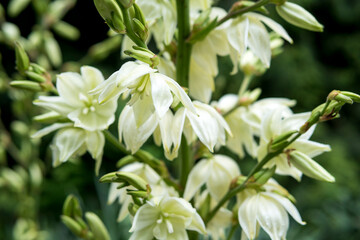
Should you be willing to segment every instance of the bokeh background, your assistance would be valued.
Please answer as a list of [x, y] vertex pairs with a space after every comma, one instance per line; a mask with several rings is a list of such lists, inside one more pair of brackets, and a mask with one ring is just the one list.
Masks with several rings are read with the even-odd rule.
[[[0, 239], [76, 239], [60, 221], [63, 202], [68, 194], [75, 194], [80, 200], [84, 210], [96, 212], [103, 220], [113, 239], [128, 239], [129, 222], [117, 223], [116, 219], [119, 206], [106, 204], [108, 185], [98, 183], [98, 178], [94, 174], [94, 161], [87, 155], [78, 160], [63, 164], [57, 168], [52, 168], [49, 147], [52, 136], [47, 136], [41, 141], [30, 139], [29, 135], [43, 126], [32, 121], [32, 117], [40, 113], [39, 109], [32, 106], [31, 102], [36, 94], [8, 87], [10, 79], [20, 79], [16, 72], [13, 40], [4, 34], [4, 24], [8, 22], [15, 24], [18, 28], [22, 37], [26, 38], [38, 28], [44, 27], [44, 19], [37, 14], [31, 4], [16, 16], [9, 14], [9, 1], [1, 0], [1, 4], [4, 10], [0, 14], [0, 105]], [[269, 8], [271, 15], [285, 27], [294, 41], [293, 45], [285, 45], [284, 52], [272, 60], [271, 67], [264, 76], [257, 78], [251, 83], [250, 88], [262, 87], [262, 97], [283, 97], [298, 100], [294, 112], [309, 111], [324, 101], [328, 93], [333, 89], [346, 90], [360, 93], [360, 0], [303, 0], [295, 1], [310, 11], [325, 26], [324, 33], [315, 33], [295, 28], [282, 20]], [[332, 151], [316, 158], [336, 179], [336, 183], [323, 183], [304, 177], [300, 184], [287, 176], [275, 178], [298, 200], [296, 205], [307, 224], [304, 228], [292, 221], [288, 234], [288, 239], [324, 240], [341, 239], [360, 239], [360, 105], [344, 106], [341, 112], [341, 118], [318, 126], [312, 140], [332, 145]], [[50, 30], [61, 48], [63, 64], [54, 67], [49, 64], [53, 73], [78, 69], [84, 63], [100, 68], [106, 77], [121, 67], [120, 48], [121, 37], [114, 37], [108, 40], [107, 27], [96, 11], [92, 1], [79, 0], [73, 3], [62, 19], [81, 30], [79, 38], [74, 40], [68, 40], [52, 29]], [[224, 93], [233, 92], [240, 84], [242, 77], [241, 73], [229, 77], [232, 67], [229, 58], [219, 58], [220, 73], [216, 80], [217, 92], [213, 98], [217, 99]], [[115, 162], [124, 155], [107, 145], [100, 175], [115, 170]], [[250, 161], [241, 162], [242, 172], [246, 173], [254, 162]], [[149, 144], [144, 147], [161, 157], [161, 149], [153, 147]], [[218, 4], [228, 10], [233, 2], [221, 0]], [[42, 55], [44, 50], [29, 52], [32, 59]], [[231, 154], [225, 149], [220, 150]], [[261, 236], [262, 240], [268, 236]]]

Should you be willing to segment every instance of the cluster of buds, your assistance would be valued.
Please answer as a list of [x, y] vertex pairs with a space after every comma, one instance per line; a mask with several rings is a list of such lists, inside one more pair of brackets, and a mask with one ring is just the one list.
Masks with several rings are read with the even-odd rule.
[[147, 25], [145, 17], [138, 5], [132, 0], [94, 0], [95, 5], [98, 11], [109, 27], [114, 31], [120, 34], [127, 34], [135, 43], [134, 38], [136, 38], [144, 43], [147, 39], [149, 34]]
[[66, 199], [64, 203], [63, 210], [63, 214], [61, 215], [61, 219], [64, 224], [77, 236], [83, 239], [89, 240], [93, 239], [100, 240], [110, 240], [110, 236], [106, 228], [101, 220], [97, 215], [92, 212], [86, 212], [85, 217], [87, 224], [83, 219], [83, 214], [78, 199], [72, 195], [69, 195]]

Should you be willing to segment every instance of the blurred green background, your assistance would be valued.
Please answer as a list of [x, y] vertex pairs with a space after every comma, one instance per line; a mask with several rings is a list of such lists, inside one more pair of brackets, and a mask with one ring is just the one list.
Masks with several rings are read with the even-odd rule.
[[[73, 193], [79, 198], [84, 209], [98, 214], [107, 226], [113, 239], [126, 239], [130, 223], [115, 223], [119, 206], [106, 204], [108, 184], [98, 184], [98, 178], [94, 174], [94, 162], [87, 154], [80, 160], [64, 164], [54, 170], [51, 166], [51, 154], [48, 147], [53, 136], [46, 136], [41, 142], [29, 139], [29, 134], [43, 126], [30, 120], [41, 111], [30, 103], [35, 95], [26, 91], [10, 89], [8, 84], [10, 79], [17, 79], [15, 67], [15, 56], [12, 43], [0, 36], [0, 105], [1, 109], [0, 150], [0, 239], [76, 239], [60, 221], [62, 206], [67, 194]], [[324, 101], [328, 93], [333, 89], [346, 90], [360, 93], [360, 1], [354, 0], [302, 0], [297, 2], [310, 11], [325, 27], [324, 33], [315, 33], [295, 28], [282, 20], [269, 8], [273, 17], [285, 27], [294, 41], [293, 45], [286, 44], [284, 52], [272, 60], [271, 67], [264, 76], [253, 81], [249, 88], [262, 87], [262, 97], [283, 97], [298, 100], [294, 112], [309, 111]], [[287, 177], [277, 177], [278, 181], [297, 199], [297, 207], [307, 225], [302, 227], [292, 221], [288, 234], [288, 239], [335, 239], [360, 239], [360, 105], [344, 106], [341, 112], [341, 118], [318, 126], [312, 139], [332, 146], [332, 151], [315, 158], [337, 179], [335, 184], [318, 182], [304, 177], [301, 183]], [[111, 43], [113, 47], [103, 57], [86, 58], [89, 48], [107, 38], [107, 27], [96, 11], [92, 1], [79, 1], [64, 15], [63, 20], [73, 25], [82, 31], [78, 40], [72, 41], [53, 34], [61, 47], [63, 62], [73, 62], [57, 67], [53, 67], [54, 73], [76, 68], [82, 64], [89, 64], [101, 69], [106, 77], [121, 66], [119, 41], [115, 40]], [[242, 78], [241, 73], [229, 77], [232, 67], [229, 58], [220, 58], [220, 76], [215, 80], [218, 91], [213, 98], [218, 99], [223, 93], [236, 92]], [[35, 24], [42, 25], [42, 20], [34, 13], [34, 9], [30, 6], [13, 18], [6, 13], [0, 18], [0, 30], [7, 21], [18, 26], [23, 37], [27, 37], [34, 29]], [[100, 175], [115, 170], [115, 162], [123, 156], [110, 146], [106, 146], [104, 159]], [[11, 171], [21, 178], [16, 186], [9, 186], [4, 179], [4, 173], [9, 178], [14, 177]], [[220, 5], [229, 10], [232, 1], [219, 1]], [[160, 156], [163, 149], [144, 146]], [[9, 1], [0, 1], [5, 10], [9, 8]], [[250, 166], [245, 165], [241, 171], [245, 174]], [[267, 239], [267, 235], [260, 238]], [[228, 153], [226, 149], [221, 150]]]

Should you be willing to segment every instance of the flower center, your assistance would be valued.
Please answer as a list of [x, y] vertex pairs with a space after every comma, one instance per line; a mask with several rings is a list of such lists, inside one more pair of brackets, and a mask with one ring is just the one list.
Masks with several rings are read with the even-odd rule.
[[96, 105], [98, 104], [96, 99], [92, 99], [94, 98], [90, 95], [84, 95], [83, 93], [79, 93], [79, 98], [82, 103], [83, 103], [84, 107], [82, 110], [82, 113], [86, 115], [87, 114], [90, 112], [95, 112], [96, 109], [95, 106]]

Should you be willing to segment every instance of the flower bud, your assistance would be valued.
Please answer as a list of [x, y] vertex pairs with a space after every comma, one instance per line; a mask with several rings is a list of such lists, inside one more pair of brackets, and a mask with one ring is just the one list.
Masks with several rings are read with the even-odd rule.
[[306, 10], [300, 6], [296, 4], [288, 2], [285, 2], [284, 4], [276, 6], [276, 10], [281, 17], [286, 21], [295, 26], [312, 31], [322, 32], [323, 30], [323, 25], [318, 22], [313, 15], [312, 15]]
[[119, 168], [120, 168], [128, 164], [132, 163], [139, 160], [136, 159], [138, 158], [136, 158], [132, 155], [128, 155], [122, 158], [116, 163], [116, 167]]
[[52, 27], [55, 32], [62, 37], [63, 37], [69, 40], [77, 40], [80, 36], [80, 31], [75, 27], [70, 24], [63, 21], [58, 21], [60, 22], [56, 22]]
[[68, 195], [64, 203], [63, 208], [63, 215], [65, 215], [72, 218], [78, 217], [81, 218], [82, 216], [82, 211], [79, 203], [77, 198], [73, 195], [72, 194]]
[[115, 1], [116, 0], [94, 0], [95, 5], [99, 13], [111, 29], [118, 33], [122, 34], [126, 33], [126, 28], [123, 21], [123, 17], [120, 9], [118, 5]]
[[110, 237], [108, 232], [106, 228], [100, 218], [95, 214], [91, 212], [86, 212], [85, 215], [85, 217], [88, 223], [90, 229], [94, 236], [93, 240], [94, 239], [99, 240], [110, 240]]
[[58, 43], [49, 31], [47, 35], [46, 33], [44, 38], [45, 46], [45, 50], [46, 54], [49, 59], [51, 63], [54, 67], [58, 67], [61, 65], [62, 61], [62, 56], [60, 47]]
[[29, 78], [31, 80], [37, 82], [42, 83], [46, 81], [45, 77], [41, 75], [34, 72], [28, 71], [26, 71], [25, 74], [25, 76]]
[[43, 90], [39, 83], [36, 83], [31, 81], [25, 80], [15, 80], [11, 82], [10, 81], [10, 86], [21, 89], [28, 90], [36, 92], [42, 91]]
[[26, 8], [31, 1], [32, 0], [13, 0], [9, 2], [8, 8], [8, 12], [9, 16], [14, 17], [15, 17]]
[[73, 234], [79, 237], [82, 237], [83, 235], [83, 230], [80, 224], [79, 223], [68, 216], [64, 215], [61, 215], [61, 220], [70, 230]]
[[54, 122], [58, 120], [63, 117], [63, 116], [58, 113], [54, 111], [50, 111], [50, 112], [45, 113], [34, 117], [33, 120], [37, 122], [44, 123]]
[[145, 199], [149, 197], [149, 193], [147, 191], [135, 190], [127, 189], [127, 194], [137, 198], [141, 198]]
[[276, 165], [271, 168], [262, 169], [258, 172], [254, 174], [254, 177], [257, 185], [263, 185], [275, 174], [276, 166]]
[[119, 182], [119, 183], [124, 182], [135, 187], [136, 189], [146, 191], [148, 190], [148, 184], [144, 179], [137, 175], [132, 173], [126, 172], [113, 172], [107, 174], [102, 177], [101, 177], [99, 181], [102, 183]]
[[316, 162], [305, 154], [299, 151], [294, 150], [296, 151], [291, 151], [289, 154], [289, 159], [291, 164], [292, 164], [298, 169], [305, 175], [312, 178], [323, 181], [331, 182], [335, 182], [335, 178]]
[[109, 56], [110, 52], [111, 53], [115, 50], [120, 48], [121, 44], [121, 37], [119, 34], [118, 36], [114, 36], [105, 40], [90, 47], [89, 52], [89, 56], [94, 59], [96, 60], [100, 60], [104, 59]]
[[133, 29], [136, 34], [141, 40], [145, 42], [147, 39], [149, 34], [148, 33], [148, 28], [141, 23], [138, 19], [134, 18], [133, 19]]
[[19, 42], [15, 42], [15, 46], [16, 64], [17, 68], [19, 72], [23, 74], [28, 68], [29, 68], [30, 64], [29, 58], [21, 44]]
[[7, 22], [3, 23], [2, 22], [1, 28], [2, 32], [7, 40], [11, 42], [14, 41], [18, 40], [20, 37], [20, 32], [19, 28], [15, 24]]
[[156, 55], [148, 49], [136, 46], [135, 47], [134, 45], [132, 50], [125, 50], [124, 53], [129, 56], [139, 60], [150, 65], [150, 67], [154, 68], [158, 65], [160, 61], [157, 55]]

